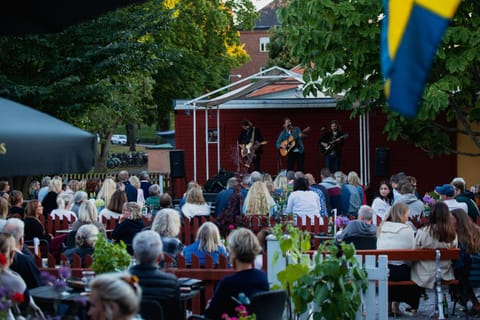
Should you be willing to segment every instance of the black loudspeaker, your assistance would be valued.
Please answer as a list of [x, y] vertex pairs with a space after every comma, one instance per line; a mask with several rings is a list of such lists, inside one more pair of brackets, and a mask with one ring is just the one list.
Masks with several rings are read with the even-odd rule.
[[170, 164], [170, 173], [172, 178], [184, 178], [185, 176], [184, 150], [173, 150], [169, 152]]
[[375, 151], [375, 158], [374, 173], [375, 177], [388, 177], [390, 176], [389, 172], [390, 162], [390, 149], [386, 148], [376, 148]]

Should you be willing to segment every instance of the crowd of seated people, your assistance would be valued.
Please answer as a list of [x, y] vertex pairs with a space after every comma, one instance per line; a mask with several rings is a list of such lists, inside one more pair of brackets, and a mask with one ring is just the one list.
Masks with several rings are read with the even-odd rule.
[[[377, 192], [376, 198], [364, 196], [368, 193], [353, 173], [351, 181], [340, 179], [342, 187], [328, 170], [322, 170], [321, 182], [317, 184], [311, 174], [299, 172], [280, 172], [273, 180], [270, 175], [254, 172], [244, 177], [231, 178], [228, 190], [222, 194], [223, 205], [214, 210], [205, 202], [202, 186], [195, 182], [190, 183], [184, 197], [184, 204], [177, 209], [173, 208], [172, 197], [167, 193], [160, 194], [160, 186], [149, 182], [145, 176], [132, 179], [127, 172], [122, 171], [117, 182], [115, 178], [109, 176], [101, 183], [100, 179], [63, 185], [61, 177], [42, 179], [42, 189], [36, 182], [31, 189], [32, 198], [24, 201], [22, 193], [8, 190], [0, 197], [0, 220], [10, 217], [12, 230], [19, 220], [23, 223], [22, 236], [17, 236], [20, 232], [10, 231], [16, 241], [17, 261], [13, 261], [11, 268], [19, 268], [18, 264], [27, 266], [23, 272], [27, 286], [35, 287], [35, 277], [38, 271], [33, 268], [33, 260], [24, 244], [36, 238], [52, 243], [53, 235], [47, 232], [45, 217], [74, 219], [62, 250], [69, 259], [76, 253], [82, 257], [93, 254], [95, 242], [100, 234], [114, 242], [122, 241], [127, 244], [131, 254], [135, 254], [135, 239], [148, 229], [159, 236], [162, 254], [167, 254], [175, 260], [179, 255], [183, 255], [187, 264], [191, 264], [193, 255], [197, 256], [201, 264], [205, 265], [207, 253], [213, 257], [214, 264], [218, 264], [220, 254], [229, 259], [230, 266], [241, 273], [243, 264], [254, 265], [255, 258], [260, 261], [257, 250], [252, 260], [237, 255], [234, 241], [239, 233], [245, 241], [251, 234], [245, 234], [239, 223], [220, 232], [214, 218], [222, 217], [235, 206], [238, 216], [272, 216], [279, 213], [300, 218], [303, 225], [308, 215], [312, 219], [332, 215], [327, 208], [336, 209], [338, 215], [358, 216], [358, 220], [350, 224], [337, 238], [338, 243], [351, 232], [373, 234], [377, 223], [377, 249], [414, 248], [451, 248], [459, 246], [465, 254], [479, 253], [480, 247], [475, 243], [480, 229], [469, 218], [464, 209], [450, 209], [447, 204], [453, 203], [450, 198], [451, 189], [455, 190], [454, 196], [469, 197], [466, 186], [457, 180], [450, 186], [437, 187], [440, 199], [430, 206], [431, 210], [427, 218], [422, 211], [415, 214], [415, 220], [423, 223], [414, 225], [410, 216], [412, 209], [406, 198], [421, 202], [411, 176], [397, 175], [390, 181], [385, 180], [371, 189]], [[418, 309], [422, 292], [433, 289], [435, 271], [432, 262], [425, 261], [410, 263], [402, 261], [390, 261], [390, 281], [412, 280], [418, 285], [409, 287], [389, 288], [390, 311], [398, 315], [403, 312], [415, 314]], [[196, 232], [195, 241], [187, 246], [182, 243], [181, 226], [195, 217], [210, 217], [213, 210], [212, 219], [202, 224]], [[445, 260], [442, 264], [442, 279], [464, 278], [465, 263], [457, 263], [453, 266]], [[143, 200], [147, 209], [154, 212], [155, 217], [151, 225], [146, 225], [142, 210]], [[468, 299], [473, 303], [472, 312], [480, 313], [480, 305], [469, 287]], [[117, 222], [108, 233], [103, 216], [107, 220], [113, 219]], [[213, 312], [218, 295], [208, 307], [206, 313]], [[344, 190], [350, 188], [350, 197], [341, 197], [343, 185]], [[162, 259], [157, 257], [153, 265], [163, 268]], [[402, 311], [399, 307], [400, 302], [409, 305]], [[228, 239], [226, 248], [220, 234]], [[468, 203], [471, 207], [475, 200], [468, 198]], [[359, 194], [352, 200], [354, 190]], [[341, 172], [337, 172], [338, 177], [344, 177]], [[394, 193], [398, 196], [395, 202]]]

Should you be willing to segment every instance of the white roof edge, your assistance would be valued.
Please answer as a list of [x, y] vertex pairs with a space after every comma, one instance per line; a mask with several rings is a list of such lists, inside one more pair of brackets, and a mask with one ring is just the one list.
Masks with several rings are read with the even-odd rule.
[[[235, 99], [219, 105], [219, 109], [224, 110], [247, 109], [284, 109], [291, 108], [289, 109], [312, 108], [336, 108], [337, 104], [337, 100], [333, 98], [287, 98], [289, 99], [282, 98], [278, 99], [272, 98], [274, 99]], [[177, 99], [173, 101], [174, 110], [190, 110], [191, 106], [187, 103], [192, 100], [184, 99]]]

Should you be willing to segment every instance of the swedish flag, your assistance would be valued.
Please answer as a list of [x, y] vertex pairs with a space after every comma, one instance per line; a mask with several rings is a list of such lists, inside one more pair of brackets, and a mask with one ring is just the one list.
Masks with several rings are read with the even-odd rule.
[[408, 117], [416, 117], [419, 101], [423, 93], [425, 84], [438, 46], [450, 20], [454, 15], [460, 0], [384, 0], [384, 16], [381, 38], [381, 57], [382, 71], [385, 81], [385, 92], [390, 108]]

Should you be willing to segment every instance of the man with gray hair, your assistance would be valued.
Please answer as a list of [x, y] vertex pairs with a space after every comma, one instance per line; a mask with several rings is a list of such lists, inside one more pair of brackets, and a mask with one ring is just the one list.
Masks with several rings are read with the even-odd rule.
[[160, 270], [159, 263], [163, 256], [162, 243], [158, 233], [152, 230], [148, 230], [137, 233], [133, 240], [133, 249], [137, 264], [131, 267], [129, 271], [132, 275], [136, 275], [139, 279], [139, 284], [142, 289], [142, 299], [148, 299], [158, 301], [162, 307], [163, 311], [163, 319], [168, 320], [172, 320], [183, 319], [182, 309], [180, 299], [180, 292], [178, 278], [173, 274], [164, 272]]
[[39, 190], [38, 195], [38, 199], [41, 203], [47, 194], [49, 190], [49, 186], [51, 179], [51, 177], [50, 176], [46, 176], [42, 178], [41, 183], [41, 187]]
[[152, 182], [151, 184], [150, 179], [148, 172], [146, 171], [142, 171], [139, 175], [140, 185], [141, 183], [141, 188], [143, 191], [145, 199], [146, 198], [150, 196], [149, 191], [150, 186], [152, 186]]
[[32, 254], [26, 246], [24, 246], [24, 222], [17, 218], [9, 218], [3, 228], [3, 232], [12, 235], [16, 242], [15, 254], [14, 256], [13, 263], [10, 265], [10, 269], [18, 273], [22, 277], [26, 284], [28, 289], [32, 289], [41, 286], [42, 284], [40, 272], [34, 261], [34, 258]]
[[348, 237], [359, 236], [371, 237], [376, 236], [376, 232], [377, 226], [372, 224], [372, 220], [374, 212], [371, 206], [363, 205], [359, 208], [357, 220], [350, 221], [343, 231], [336, 236], [336, 242], [340, 242], [344, 239]]

